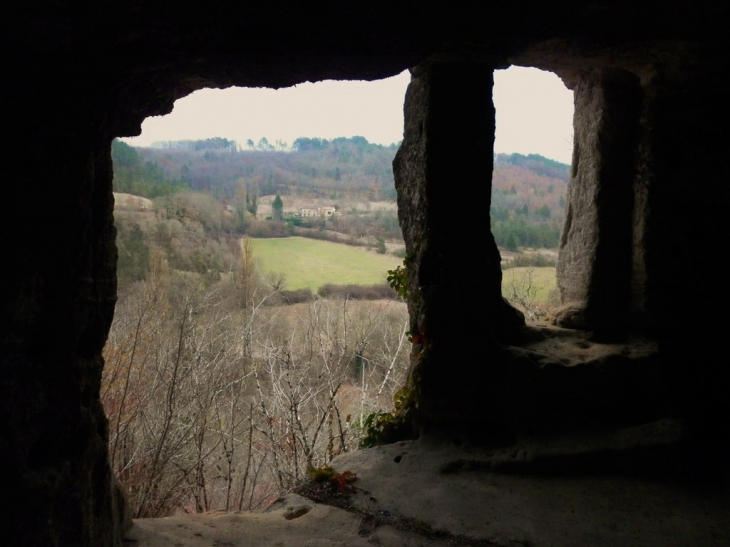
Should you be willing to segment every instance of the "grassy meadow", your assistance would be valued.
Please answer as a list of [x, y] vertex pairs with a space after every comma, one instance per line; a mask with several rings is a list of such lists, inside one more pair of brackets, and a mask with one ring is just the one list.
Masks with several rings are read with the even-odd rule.
[[531, 286], [530, 293], [534, 295], [534, 303], [546, 303], [550, 301], [550, 292], [556, 289], [556, 268], [552, 267], [520, 267], [516, 268], [510, 268], [503, 271], [502, 292], [505, 297], [509, 298], [513, 286], [523, 293]]
[[386, 282], [387, 270], [394, 268], [402, 263], [402, 259], [389, 255], [383, 255], [361, 248], [325, 241], [296, 237], [283, 238], [251, 239], [254, 258], [260, 273], [265, 276], [270, 271], [286, 274], [286, 289], [291, 290], [309, 288], [315, 293], [321, 285], [329, 283], [338, 284], [372, 285]]

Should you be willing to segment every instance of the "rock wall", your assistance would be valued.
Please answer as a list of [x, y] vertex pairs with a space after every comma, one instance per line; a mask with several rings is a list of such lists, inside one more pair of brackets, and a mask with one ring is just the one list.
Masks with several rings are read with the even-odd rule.
[[633, 196], [632, 188], [641, 94], [637, 76], [629, 72], [613, 69], [597, 69], [580, 75], [578, 83], [574, 86], [575, 106], [574, 148], [566, 209], [566, 220], [561, 239], [557, 278], [562, 300], [567, 306], [559, 315], [558, 323], [564, 326], [598, 331], [605, 337], [617, 336], [625, 329], [630, 297]]
[[500, 337], [524, 323], [524, 318], [501, 298], [500, 256], [489, 228], [495, 113], [490, 99], [493, 83], [493, 67], [483, 64], [424, 63], [415, 67], [406, 97], [404, 141], [394, 160], [394, 171], [398, 195], [399, 217], [406, 242], [411, 332], [415, 340], [412, 356], [415, 381], [418, 385], [422, 423], [461, 423], [468, 429], [474, 426], [463, 421], [471, 415], [485, 428], [499, 427], [500, 423], [484, 418], [492, 415], [482, 405], [493, 398], [488, 395], [498, 384], [493, 377], [496, 369], [489, 366]]
[[25, 153], [10, 154], [6, 167], [19, 178], [9, 178], [6, 208], [2, 217], [3, 248], [7, 258], [0, 298], [3, 303], [0, 390], [0, 450], [3, 454], [2, 479], [3, 514], [1, 520], [4, 545], [112, 545], [115, 537], [110, 468], [106, 459], [107, 423], [99, 398], [102, 365], [101, 353], [111, 321], [116, 297], [116, 248], [112, 214], [110, 137], [97, 134], [98, 121], [58, 110], [55, 103], [48, 110], [36, 107], [25, 109], [13, 135]]

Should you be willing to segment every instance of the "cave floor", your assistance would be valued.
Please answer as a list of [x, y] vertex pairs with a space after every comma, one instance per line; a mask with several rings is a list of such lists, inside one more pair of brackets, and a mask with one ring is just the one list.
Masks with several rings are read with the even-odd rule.
[[[136, 520], [124, 543], [141, 547], [198, 547], [378, 545], [388, 547], [459, 545], [468, 546], [502, 546], [609, 547], [730, 546], [730, 495], [706, 480], [701, 484], [607, 471], [610, 467], [590, 465], [600, 455], [601, 462], [611, 461], [611, 451], [601, 450], [601, 443], [615, 444], [616, 437], [595, 440], [576, 448], [569, 439], [546, 449], [527, 442], [508, 449], [490, 450], [434, 438], [406, 441], [345, 454], [333, 460], [335, 471], [357, 473], [351, 492], [337, 493], [327, 486], [312, 483], [280, 499], [265, 511], [252, 513], [213, 513]], [[555, 455], [563, 466], [538, 465], [534, 462], [550, 462]], [[673, 425], [665, 423], [656, 428], [667, 436]], [[580, 471], [602, 469], [602, 473]]]

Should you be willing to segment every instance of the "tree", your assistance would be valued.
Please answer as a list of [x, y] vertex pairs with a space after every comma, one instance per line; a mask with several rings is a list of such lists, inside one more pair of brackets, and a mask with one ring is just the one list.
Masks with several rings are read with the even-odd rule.
[[381, 254], [385, 254], [387, 250], [384, 239], [385, 238], [379, 237], [377, 239], [376, 249], [377, 253]]
[[138, 152], [132, 147], [123, 142], [118, 139], [113, 139], [111, 148], [112, 158], [115, 167], [128, 167], [130, 168], [138, 166], [143, 162]]
[[283, 220], [283, 201], [278, 193], [277, 193], [275, 198], [272, 203], [273, 216], [275, 220]]
[[287, 277], [285, 273], [281, 272], [269, 271], [266, 275], [266, 281], [272, 291], [276, 292], [284, 290], [287, 284]]
[[547, 205], [543, 205], [535, 211], [535, 215], [540, 219], [545, 220], [549, 220], [551, 216], [551, 212], [548, 206]]
[[266, 137], [262, 137], [259, 141], [257, 145], [257, 148], [262, 151], [270, 151], [274, 150], [274, 146], [270, 144], [267, 138]]
[[255, 218], [257, 214], [258, 206], [257, 202], [258, 198], [257, 193], [246, 193], [246, 208]]
[[505, 271], [503, 279], [502, 290], [503, 296], [508, 299], [510, 303], [523, 312], [531, 320], [535, 321], [543, 319], [548, 313], [548, 303], [538, 301], [538, 294], [548, 289], [545, 285], [539, 283], [534, 268], [531, 266], [526, 268], [511, 268]]
[[233, 214], [235, 219], [236, 229], [241, 233], [245, 232], [246, 224], [245, 211], [248, 209], [249, 199], [245, 182], [242, 178], [237, 180], [235, 193], [233, 199]]

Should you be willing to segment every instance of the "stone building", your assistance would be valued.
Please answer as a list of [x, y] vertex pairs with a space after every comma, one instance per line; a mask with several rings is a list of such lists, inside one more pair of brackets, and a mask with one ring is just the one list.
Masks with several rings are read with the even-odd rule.
[[[728, 163], [724, 158], [727, 126], [728, 20], [724, 5], [709, 1], [648, 3], [546, 2], [527, 10], [522, 3], [440, 2], [295, 3], [290, 5], [212, 1], [173, 10], [158, 0], [71, 5], [43, 0], [39, 3], [7, 3], [3, 8], [3, 147], [6, 188], [0, 218], [4, 266], [1, 303], [0, 450], [3, 456], [0, 531], [2, 545], [120, 546], [119, 492], [114, 488], [106, 451], [106, 420], [100, 402], [101, 353], [112, 319], [116, 296], [116, 256], [110, 147], [113, 137], [137, 135], [145, 117], [170, 113], [175, 100], [203, 87], [280, 87], [327, 79], [380, 79], [411, 69], [412, 79], [405, 100], [404, 140], [394, 162], [400, 220], [408, 252], [411, 330], [419, 342], [412, 357], [413, 410], [408, 425], [418, 433], [437, 431], [479, 442], [507, 445], [519, 435], [549, 436], [673, 418], [686, 424], [686, 464], [675, 469], [701, 469], [718, 482], [728, 479], [729, 368], [723, 357], [728, 292], [723, 282], [728, 260]], [[657, 349], [637, 360], [614, 357], [583, 366], [565, 366], [558, 353], [547, 360], [524, 346], [549, 337], [544, 330], [525, 327], [519, 314], [502, 300], [500, 261], [486, 214], [464, 218], [451, 196], [455, 180], [481, 205], [490, 201], [495, 113], [491, 98], [493, 71], [513, 64], [555, 71], [575, 94], [575, 143], [558, 274], [563, 305], [554, 322], [604, 344], [624, 344], [628, 356], [636, 339]]]
[[301, 217], [324, 217], [326, 218], [335, 215], [336, 211], [335, 207], [326, 207], [308, 208], [301, 208], [299, 213]]

